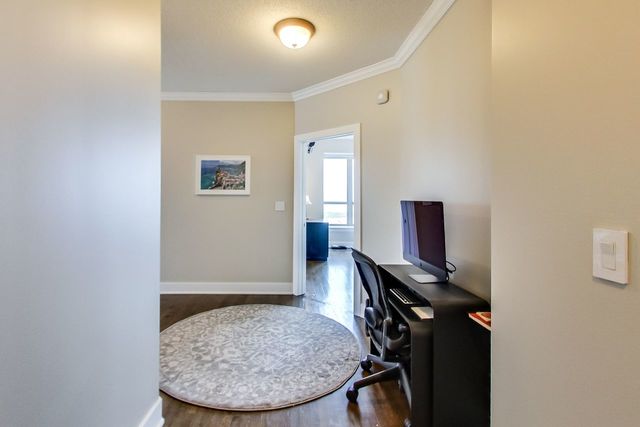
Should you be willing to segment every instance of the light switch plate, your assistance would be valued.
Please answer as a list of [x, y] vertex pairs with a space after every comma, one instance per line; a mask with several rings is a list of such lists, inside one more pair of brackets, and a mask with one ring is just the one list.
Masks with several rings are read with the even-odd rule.
[[285, 202], [283, 201], [276, 201], [275, 204], [275, 211], [284, 211], [285, 209]]
[[618, 283], [623, 284], [628, 284], [628, 266], [629, 262], [628, 245], [628, 232], [624, 231], [595, 228], [593, 231], [593, 276]]

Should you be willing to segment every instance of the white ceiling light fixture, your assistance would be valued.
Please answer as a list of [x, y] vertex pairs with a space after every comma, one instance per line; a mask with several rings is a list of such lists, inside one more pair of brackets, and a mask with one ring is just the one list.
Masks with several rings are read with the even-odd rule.
[[276, 23], [274, 27], [274, 31], [284, 45], [285, 46], [292, 49], [298, 49], [304, 47], [315, 32], [315, 26], [310, 22], [301, 18], [286, 18]]

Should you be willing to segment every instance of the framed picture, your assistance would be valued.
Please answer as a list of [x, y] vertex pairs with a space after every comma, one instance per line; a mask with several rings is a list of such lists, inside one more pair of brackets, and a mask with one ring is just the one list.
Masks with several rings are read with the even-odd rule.
[[230, 155], [196, 155], [196, 162], [195, 185], [196, 187], [195, 194], [202, 195], [250, 195], [250, 156]]

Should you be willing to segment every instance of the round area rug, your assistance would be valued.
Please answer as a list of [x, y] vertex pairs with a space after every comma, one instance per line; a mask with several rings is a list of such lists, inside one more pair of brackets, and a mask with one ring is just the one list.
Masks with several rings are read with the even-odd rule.
[[321, 397], [341, 387], [354, 373], [358, 367], [360, 352], [357, 340], [347, 328], [332, 319], [294, 307], [275, 305], [252, 304], [226, 307], [198, 314], [175, 324], [160, 333], [160, 389], [173, 397], [189, 403], [216, 409], [240, 411], [252, 411], [276, 409], [296, 405]]

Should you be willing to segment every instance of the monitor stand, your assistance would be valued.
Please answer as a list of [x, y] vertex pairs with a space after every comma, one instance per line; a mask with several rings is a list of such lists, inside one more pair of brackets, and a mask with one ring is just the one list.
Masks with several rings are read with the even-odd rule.
[[437, 277], [433, 275], [429, 274], [410, 274], [409, 277], [419, 283], [438, 283], [439, 281]]

